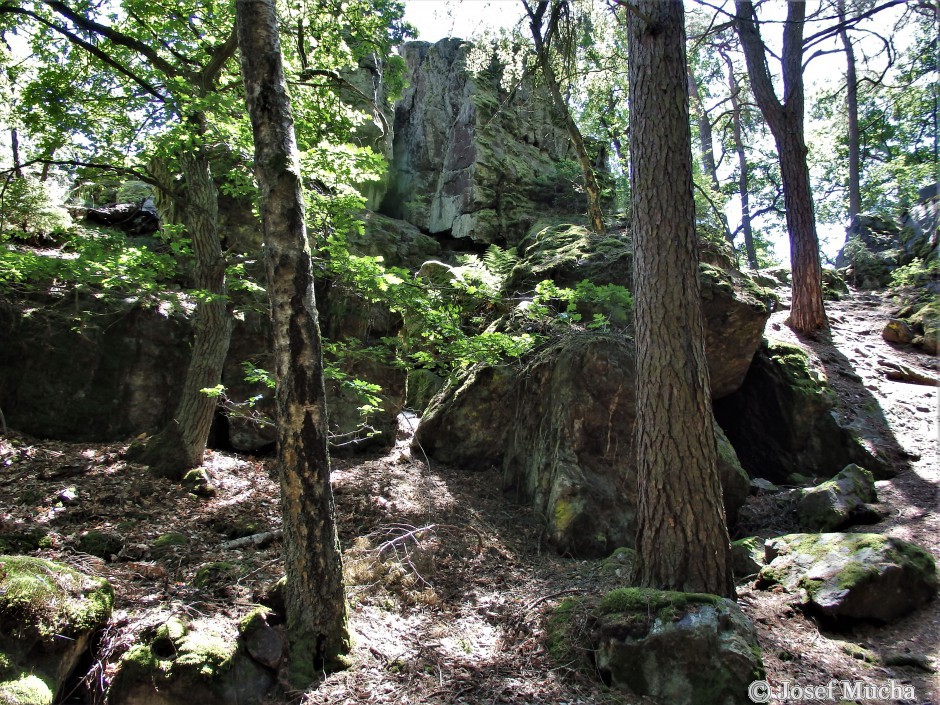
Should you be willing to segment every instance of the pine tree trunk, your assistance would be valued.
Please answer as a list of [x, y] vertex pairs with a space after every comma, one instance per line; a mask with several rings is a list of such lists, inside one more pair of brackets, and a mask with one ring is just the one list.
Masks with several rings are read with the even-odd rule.
[[629, 13], [630, 142], [633, 209], [635, 314], [637, 354], [637, 408], [636, 439], [639, 486], [638, 521], [638, 580], [645, 587], [734, 595], [730, 563], [730, 548], [723, 509], [705, 355], [695, 226], [685, 49], [684, 10], [680, 0], [637, 0]]
[[[847, 90], [846, 101], [848, 123], [849, 195], [849, 203], [848, 222], [851, 224], [862, 209], [861, 198], [860, 173], [860, 136], [858, 106], [858, 84], [854, 49], [847, 31], [844, 27], [840, 32], [840, 36], [846, 55], [847, 66], [846, 83]], [[838, 6], [839, 18], [840, 23], [845, 23], [846, 17], [845, 0], [839, 0]]]
[[306, 231], [298, 152], [282, 64], [274, 0], [238, 0], [236, 4], [241, 64], [255, 144], [255, 171], [260, 190], [267, 279], [275, 353], [277, 388], [277, 464], [280, 478], [286, 579], [285, 594], [291, 683], [300, 688], [309, 685], [321, 672], [339, 668], [350, 647], [342, 567], [330, 481], [330, 466], [321, 341], [314, 295], [312, 262]]
[[193, 317], [194, 339], [192, 351], [178, 405], [172, 420], [151, 439], [137, 457], [157, 474], [178, 479], [189, 469], [201, 465], [217, 404], [216, 398], [201, 391], [219, 385], [231, 337], [231, 317], [228, 311], [224, 261], [218, 229], [218, 198], [207, 155], [201, 152], [185, 152], [178, 155], [186, 187], [182, 218], [192, 244], [195, 263], [196, 285], [201, 292]]
[[799, 333], [810, 334], [828, 327], [823, 300], [819, 251], [804, 135], [804, 102], [802, 38], [806, 7], [802, 0], [790, 0], [783, 33], [782, 66], [785, 101], [781, 103], [776, 96], [766, 59], [766, 50], [760, 35], [753, 4], [750, 0], [736, 0], [735, 26], [744, 52], [753, 91], [758, 105], [774, 137], [780, 159], [787, 225], [791, 247], [792, 299], [789, 326]]
[[18, 130], [15, 128], [11, 128], [10, 133], [13, 164], [13, 173], [16, 178], [23, 178], [19, 148], [19, 139]]

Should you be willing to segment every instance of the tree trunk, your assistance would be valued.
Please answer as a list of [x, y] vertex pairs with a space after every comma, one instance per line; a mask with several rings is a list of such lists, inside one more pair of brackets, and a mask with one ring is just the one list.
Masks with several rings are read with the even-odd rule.
[[685, 50], [684, 11], [680, 0], [637, 0], [629, 10], [630, 145], [633, 207], [635, 315], [637, 354], [637, 407], [636, 440], [639, 487], [637, 576], [642, 586], [734, 596], [730, 549], [723, 508], [705, 354], [694, 209]]
[[23, 178], [19, 148], [19, 139], [18, 130], [15, 128], [11, 128], [10, 132], [12, 157], [13, 161], [13, 173], [16, 178]]
[[703, 168], [713, 188], [717, 193], [720, 189], [714, 153], [713, 136], [711, 123], [702, 103], [697, 82], [692, 67], [688, 66], [688, 87], [692, 110], [695, 115], [699, 129], [699, 145]]
[[[858, 107], [858, 85], [854, 49], [848, 34], [848, 30], [844, 26], [840, 32], [840, 37], [846, 54], [847, 66], [846, 83], [847, 95], [846, 99], [848, 124], [849, 194], [849, 204], [848, 221], [850, 225], [862, 210], [861, 197], [860, 174], [860, 137]], [[845, 0], [838, 0], [839, 24], [844, 24], [846, 20]]]
[[587, 215], [592, 228], [598, 235], [606, 232], [601, 205], [601, 192], [594, 170], [594, 165], [587, 151], [584, 139], [561, 92], [559, 83], [552, 64], [546, 37], [550, 38], [557, 23], [557, 5], [553, 5], [548, 27], [543, 36], [543, 19], [546, 11], [549, 7], [549, 2], [539, 2], [534, 11], [525, 0], [522, 1], [530, 18], [530, 26], [538, 62], [554, 104], [562, 117], [582, 172], [587, 202]]
[[265, 261], [275, 352], [277, 387], [277, 460], [280, 479], [286, 579], [285, 595], [291, 683], [300, 688], [309, 685], [323, 671], [338, 668], [350, 646], [340, 550], [336, 531], [328, 449], [328, 431], [320, 334], [314, 295], [313, 269], [306, 229], [298, 152], [282, 63], [274, 0], [239, 0], [236, 4], [241, 64], [255, 145], [255, 173], [259, 185], [264, 236]]
[[744, 239], [746, 256], [749, 266], [753, 271], [759, 268], [753, 236], [753, 232], [750, 214], [749, 191], [749, 178], [748, 165], [743, 137], [741, 106], [739, 96], [740, 88], [735, 77], [733, 63], [728, 55], [723, 55], [727, 66], [730, 96], [732, 107], [732, 131], [739, 168], [738, 188], [741, 207], [741, 225]]
[[815, 225], [815, 217], [806, 156], [807, 152], [804, 137], [804, 96], [802, 54], [802, 38], [806, 7], [802, 0], [790, 0], [783, 33], [782, 64], [784, 103], [780, 102], [775, 93], [767, 62], [766, 50], [760, 35], [753, 3], [748, 0], [736, 0], [736, 28], [744, 52], [753, 91], [758, 105], [774, 137], [780, 159], [787, 223], [791, 247], [792, 295], [790, 326], [799, 333], [811, 334], [828, 326], [823, 300], [818, 241]]
[[217, 403], [216, 398], [202, 391], [219, 385], [231, 337], [231, 317], [228, 312], [224, 262], [218, 230], [218, 204], [216, 187], [212, 177], [208, 157], [202, 152], [184, 152], [179, 157], [186, 188], [186, 200], [182, 210], [182, 217], [194, 251], [197, 288], [201, 291], [193, 318], [194, 344], [179, 403], [172, 420], [151, 439], [137, 457], [157, 474], [178, 479], [189, 469], [201, 464]]

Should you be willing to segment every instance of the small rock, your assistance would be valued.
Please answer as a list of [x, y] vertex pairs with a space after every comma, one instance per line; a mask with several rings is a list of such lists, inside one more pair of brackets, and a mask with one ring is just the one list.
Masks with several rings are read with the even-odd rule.
[[906, 667], [913, 667], [931, 673], [935, 673], [936, 671], [927, 654], [915, 652], [906, 649], [904, 650], [888, 650], [883, 653], [881, 657], [882, 662], [885, 666]]
[[770, 481], [763, 478], [752, 478], [750, 481], [751, 494], [770, 493], [779, 492], [780, 488]]
[[855, 523], [873, 523], [880, 520], [882, 514], [868, 504], [877, 500], [872, 473], [854, 464], [847, 466], [832, 479], [803, 492], [803, 496], [797, 505], [796, 512], [801, 525], [806, 529], [824, 531], [843, 528]]
[[916, 334], [909, 324], [899, 319], [891, 319], [885, 326], [882, 332], [882, 337], [885, 341], [890, 343], [909, 344], [914, 340]]
[[57, 496], [57, 501], [61, 502], [63, 505], [68, 506], [76, 504], [78, 500], [78, 494], [77, 490], [73, 485], [60, 491]]

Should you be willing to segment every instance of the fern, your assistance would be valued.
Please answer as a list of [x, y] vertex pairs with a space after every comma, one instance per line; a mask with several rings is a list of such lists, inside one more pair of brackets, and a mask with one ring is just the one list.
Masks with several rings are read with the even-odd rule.
[[519, 261], [519, 257], [516, 248], [505, 249], [494, 244], [491, 244], [483, 256], [483, 263], [487, 270], [494, 275], [502, 279], [508, 277]]

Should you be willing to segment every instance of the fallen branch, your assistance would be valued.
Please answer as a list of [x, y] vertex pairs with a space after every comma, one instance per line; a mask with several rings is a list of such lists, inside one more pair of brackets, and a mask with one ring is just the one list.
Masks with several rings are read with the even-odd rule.
[[248, 546], [254, 546], [260, 548], [268, 544], [281, 537], [283, 532], [279, 530], [268, 532], [263, 532], [225, 542], [223, 542], [221, 546], [223, 550], [242, 548]]

